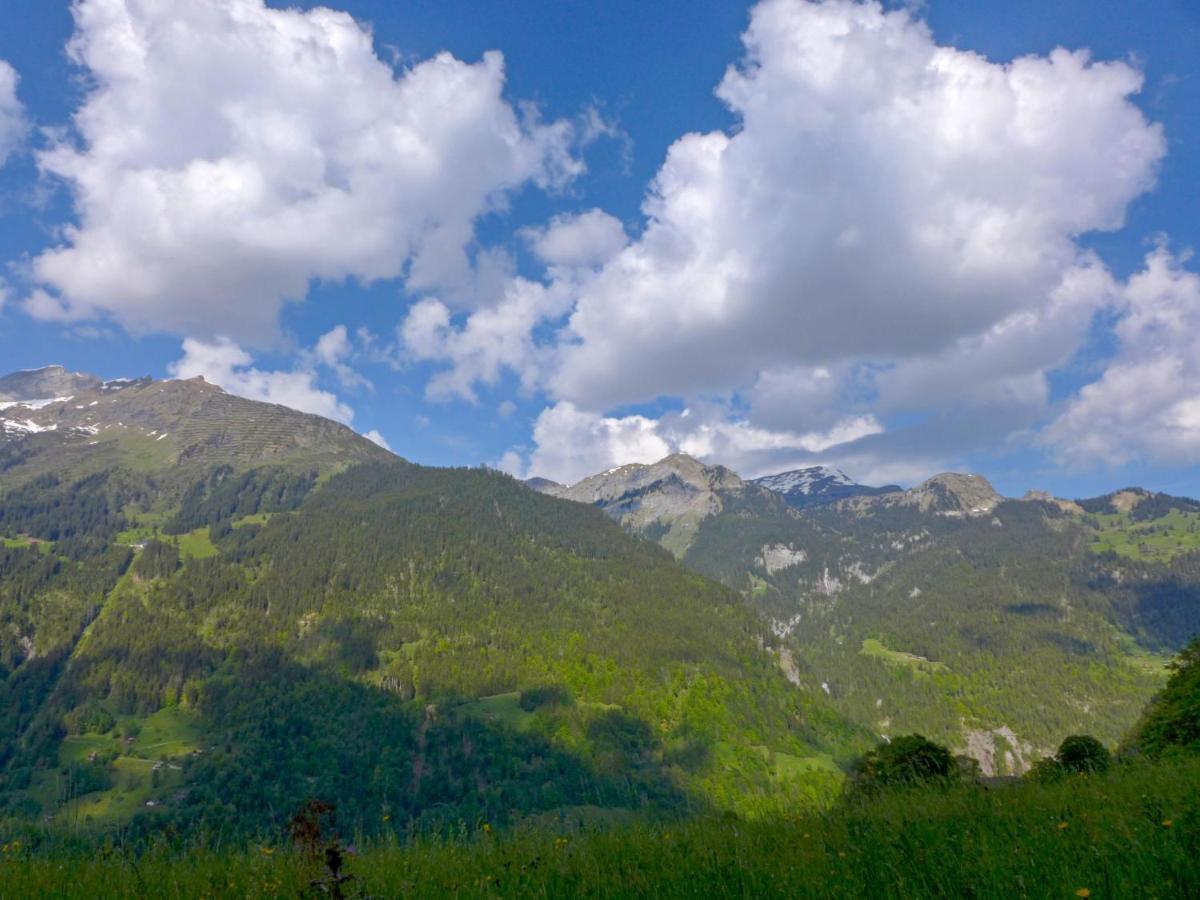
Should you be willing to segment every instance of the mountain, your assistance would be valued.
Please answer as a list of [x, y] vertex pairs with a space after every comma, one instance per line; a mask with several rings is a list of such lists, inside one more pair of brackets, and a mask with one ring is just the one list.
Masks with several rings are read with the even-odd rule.
[[571, 486], [539, 485], [534, 488], [554, 496], [599, 507], [630, 531], [659, 543], [678, 557], [684, 556], [694, 540], [701, 523], [747, 498], [780, 510], [784, 504], [771, 492], [744, 480], [722, 466], [707, 466], [685, 454], [674, 454], [652, 465], [632, 464], [614, 468], [585, 479]]
[[799, 509], [834, 502], [856, 496], [871, 496], [901, 491], [900, 487], [896, 485], [873, 487], [856, 483], [836, 467], [812, 466], [752, 479], [753, 483], [779, 494], [793, 507]]
[[[1035, 493], [1022, 500], [1005, 499], [980, 475], [944, 473], [908, 490], [856, 496], [796, 510], [756, 483], [692, 461], [681, 467], [673, 458], [652, 466], [626, 467], [584, 481], [561, 495], [598, 505], [633, 532], [662, 541], [688, 567], [736, 589], [769, 619], [783, 644], [780, 662], [793, 682], [825, 691], [841, 715], [881, 736], [920, 731], [976, 758], [987, 774], [1022, 770], [1070, 733], [1088, 732], [1115, 743], [1164, 681], [1164, 660], [1200, 628], [1200, 508], [1194, 501], [1133, 489], [1078, 503]], [[638, 505], [644, 492], [669, 497], [676, 468], [688, 470], [688, 515], [657, 529]], [[654, 511], [663, 521], [662, 501]]]
[[81, 373], [70, 373], [62, 366], [54, 365], [38, 369], [21, 371], [0, 377], [0, 402], [24, 401], [38, 403], [50, 399], [72, 395], [96, 389], [102, 386], [101, 378]]
[[0, 459], [20, 457], [26, 472], [100, 471], [117, 464], [139, 471], [169, 472], [173, 478], [220, 464], [241, 468], [266, 465], [311, 466], [323, 471], [354, 462], [390, 458], [390, 454], [343, 425], [277, 405], [261, 403], [233, 396], [199, 378], [183, 381], [157, 381], [147, 378], [103, 382], [91, 376], [66, 374], [57, 367], [4, 377], [0, 383], [14, 385], [26, 394], [51, 388], [73, 392], [39, 400], [9, 401], [0, 412]]
[[525, 486], [537, 491], [545, 493], [552, 493], [565, 487], [565, 486], [548, 479], [537, 477], [532, 477], [524, 481]]
[[817, 686], [793, 686], [778, 666], [779, 640], [736, 592], [685, 569], [660, 548], [630, 536], [598, 510], [536, 493], [498, 472], [412, 466], [333, 422], [228, 395], [205, 382], [143, 380], [92, 385], [50, 404], [4, 410], [37, 426], [0, 439], [0, 820], [65, 822], [87, 830], [122, 825], [134, 837], [167, 828], [186, 834], [256, 834], [278, 830], [307, 799], [331, 802], [348, 832], [454, 827], [459, 821], [500, 823], [541, 815], [592, 821], [639, 811], [754, 808], [835, 789], [839, 768], [869, 742], [866, 732], [841, 720]]

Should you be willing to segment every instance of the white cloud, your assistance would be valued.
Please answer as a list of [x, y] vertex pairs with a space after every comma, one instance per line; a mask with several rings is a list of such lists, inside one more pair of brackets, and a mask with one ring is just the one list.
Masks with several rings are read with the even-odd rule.
[[1200, 465], [1200, 275], [1183, 268], [1183, 260], [1161, 247], [1147, 256], [1144, 269], [1131, 278], [1121, 293], [1123, 316], [1114, 328], [1118, 344], [1116, 355], [1097, 382], [1084, 386], [1043, 436], [1063, 461], [1077, 466], [1100, 465], [1117, 466], [1139, 460], [1171, 465]]
[[373, 429], [363, 434], [367, 439], [375, 443], [386, 450], [391, 451], [392, 449], [390, 445], [381, 433], [377, 429]]
[[316, 372], [305, 369], [286, 371], [264, 371], [254, 367], [252, 356], [228, 338], [219, 338], [210, 342], [189, 338], [182, 343], [183, 356], [168, 367], [173, 378], [186, 379], [199, 376], [233, 394], [253, 400], [277, 404], [350, 424], [354, 411], [333, 394], [318, 387]]
[[453, 322], [451, 309], [439, 299], [427, 298], [413, 305], [399, 329], [403, 351], [410, 360], [448, 362], [452, 365], [433, 374], [426, 388], [427, 399], [442, 401], [456, 397], [473, 403], [477, 400], [475, 384], [494, 385], [505, 369], [517, 372], [524, 387], [531, 389], [537, 384], [545, 351], [536, 346], [532, 331], [541, 321], [561, 316], [569, 307], [569, 295], [564, 285], [556, 282], [548, 286], [521, 278], [515, 278], [508, 282], [503, 295], [495, 305], [472, 313], [461, 325]]
[[[940, 46], [910, 8], [888, 12], [874, 2], [766, 0], [754, 8], [741, 64], [730, 68], [716, 92], [739, 120], [731, 131], [684, 135], [671, 148], [644, 201], [645, 228], [595, 272], [563, 272], [549, 253], [549, 280], [572, 293], [570, 320], [549, 351], [530, 340], [521, 363], [557, 404], [539, 419], [531, 462], [561, 474], [642, 457], [650, 435], [682, 449], [686, 441], [674, 422], [600, 415], [621, 405], [674, 396], [694, 410], [705, 396], [735, 401], [722, 416], [706, 416], [707, 430], [684, 429], [699, 453], [754, 470], [800, 463], [821, 455], [798, 438], [869, 422], [837, 445], [838, 461], [862, 477], [925, 475], [980, 447], [994, 448], [1029, 430], [1048, 413], [1050, 372], [1068, 363], [1085, 344], [1096, 313], [1112, 303], [1117, 288], [1103, 263], [1076, 242], [1084, 232], [1121, 228], [1128, 203], [1152, 187], [1166, 146], [1160, 126], [1148, 122], [1130, 98], [1141, 89], [1142, 74], [1124, 62], [1093, 62], [1086, 51], [1057, 50], [1000, 64], [965, 50]], [[606, 449], [580, 463], [588, 434]], [[882, 433], [888, 419], [921, 423]]]
[[344, 325], [337, 325], [328, 332], [320, 336], [312, 352], [315, 361], [333, 371], [344, 388], [351, 389], [371, 386], [369, 381], [348, 365], [347, 361], [356, 354], [347, 329]]
[[580, 214], [556, 216], [547, 227], [526, 230], [525, 235], [534, 253], [547, 265], [573, 268], [597, 266], [608, 261], [627, 245], [628, 239], [621, 221], [598, 208]]
[[615, 417], [586, 412], [565, 400], [543, 410], [534, 424], [533, 436], [536, 446], [525, 466], [520, 455], [510, 450], [497, 467], [517, 474], [526, 473], [570, 484], [606, 468], [635, 462], [650, 463], [679, 451], [707, 461], [726, 465], [747, 476], [780, 469], [780, 459], [802, 459], [807, 461], [824, 451], [880, 431], [880, 425], [870, 416], [850, 416], [824, 432], [797, 433], [768, 431], [732, 417], [723, 407], [698, 406], [655, 418], [639, 415]]
[[23, 106], [17, 96], [16, 90], [19, 78], [12, 66], [4, 60], [0, 60], [0, 166], [2, 166], [25, 138], [28, 128]]
[[1002, 66], [968, 51], [936, 45], [925, 25], [903, 10], [886, 12], [876, 3], [767, 0], [753, 9], [743, 64], [729, 70], [716, 93], [740, 119], [735, 132], [685, 135], [672, 146], [647, 198], [645, 232], [581, 287], [560, 362], [549, 383], [555, 396], [597, 409], [665, 394], [683, 396], [745, 388], [767, 370], [837, 366], [854, 361], [889, 367], [899, 361], [943, 355], [1025, 314], [1040, 317], [1054, 292], [1081, 259], [1076, 234], [1121, 226], [1127, 203], [1151, 187], [1166, 146], [1159, 127], [1148, 123], [1128, 98], [1141, 87], [1141, 74], [1124, 63], [1093, 63], [1083, 51], [1024, 57]]
[[451, 298], [469, 294], [475, 277], [468, 254], [478, 216], [505, 205], [505, 193], [525, 183], [559, 186], [583, 169], [571, 152], [576, 125], [540, 122], [532, 107], [515, 108], [504, 99], [504, 59], [493, 51], [471, 65], [444, 52], [398, 73], [375, 54], [370, 32], [347, 14], [326, 9], [270, 9], [260, 0], [194, 0], [183, 5], [124, 0], [81, 0], [73, 6], [77, 29], [68, 49], [93, 86], [74, 117], [79, 145], [63, 142], [38, 156], [41, 169], [71, 186], [78, 222], [64, 229], [64, 243], [34, 259], [33, 274], [42, 287], [27, 306], [34, 316], [64, 320], [109, 314], [132, 331], [164, 330], [208, 338], [220, 333], [256, 342], [273, 337], [281, 304], [304, 297], [311, 279], [372, 281], [405, 275], [413, 289], [445, 288]]

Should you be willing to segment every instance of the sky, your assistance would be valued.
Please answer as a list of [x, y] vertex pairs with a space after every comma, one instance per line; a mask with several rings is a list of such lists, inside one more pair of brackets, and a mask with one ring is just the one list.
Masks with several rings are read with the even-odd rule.
[[758, 3], [350, 0], [327, 6], [247, 0], [3, 0], [0, 34], [0, 371], [56, 364], [105, 376], [203, 377], [228, 391], [336, 418], [416, 463], [489, 466], [569, 483], [609, 467], [686, 452], [750, 477], [812, 464], [834, 464], [861, 482], [912, 484], [943, 470], [982, 472], [1008, 496], [1035, 489], [1086, 497], [1130, 485], [1200, 496], [1200, 156], [1200, 7], [1191, 0], [1055, 0], [891, 2], [764, 0]]

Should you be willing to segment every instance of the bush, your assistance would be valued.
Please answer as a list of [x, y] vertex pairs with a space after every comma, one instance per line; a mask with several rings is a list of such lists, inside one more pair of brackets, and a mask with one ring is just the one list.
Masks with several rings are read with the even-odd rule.
[[551, 707], [567, 705], [570, 700], [570, 696], [564, 688], [557, 686], [539, 686], [522, 691], [518, 702], [521, 709], [530, 712], [543, 707]]
[[851, 783], [858, 788], [868, 788], [888, 786], [908, 786], [940, 781], [953, 781], [960, 769], [949, 749], [918, 734], [896, 737], [865, 754], [855, 765], [851, 775]]
[[1049, 757], [1037, 761], [1031, 768], [1027, 774], [1028, 778], [1039, 783], [1047, 784], [1060, 780], [1065, 774], [1065, 770], [1056, 757]]
[[1061, 743], [1056, 758], [1060, 766], [1067, 772], [1098, 773], [1108, 769], [1111, 757], [1107, 748], [1095, 738], [1088, 735], [1074, 735], [1068, 737]]

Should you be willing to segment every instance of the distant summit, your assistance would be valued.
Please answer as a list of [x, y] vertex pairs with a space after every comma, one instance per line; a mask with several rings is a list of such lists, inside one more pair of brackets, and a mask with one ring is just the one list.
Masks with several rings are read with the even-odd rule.
[[871, 497], [852, 498], [851, 503], [861, 508], [903, 506], [916, 508], [921, 512], [954, 518], [979, 516], [989, 514], [1004, 500], [987, 479], [978, 474], [944, 473], [932, 477], [919, 485], [908, 490]]
[[825, 466], [811, 466], [753, 479], [753, 483], [779, 494], [794, 508], [801, 509], [830, 503], [857, 496], [871, 496], [902, 491], [898, 485], [874, 487], [856, 483], [839, 469]]
[[52, 365], [42, 368], [19, 371], [0, 377], [0, 402], [12, 402], [17, 401], [36, 402], [74, 395], [101, 387], [103, 381], [94, 375], [68, 372], [62, 365]]
[[549, 479], [538, 477], [534, 477], [524, 480], [524, 485], [536, 491], [543, 493], [551, 493], [566, 486]]
[[600, 507], [628, 529], [657, 541], [677, 556], [683, 556], [694, 539], [700, 523], [721, 511], [730, 497], [750, 491], [762, 492], [727, 468], [720, 466], [707, 466], [689, 455], [679, 453], [652, 464], [628, 464], [596, 474], [568, 487], [554, 484], [545, 479], [531, 479], [530, 487], [547, 494]]
[[133, 465], [142, 471], [187, 466], [228, 465], [239, 469], [286, 461], [324, 471], [352, 462], [393, 458], [391, 454], [341, 424], [283, 406], [250, 400], [230, 394], [200, 378], [158, 381], [151, 378], [103, 380], [93, 375], [69, 372], [59, 365], [0, 376], [0, 417], [0, 450], [19, 447], [23, 458], [32, 459], [32, 454], [49, 454], [43, 466], [63, 469], [97, 471], [115, 465]]

